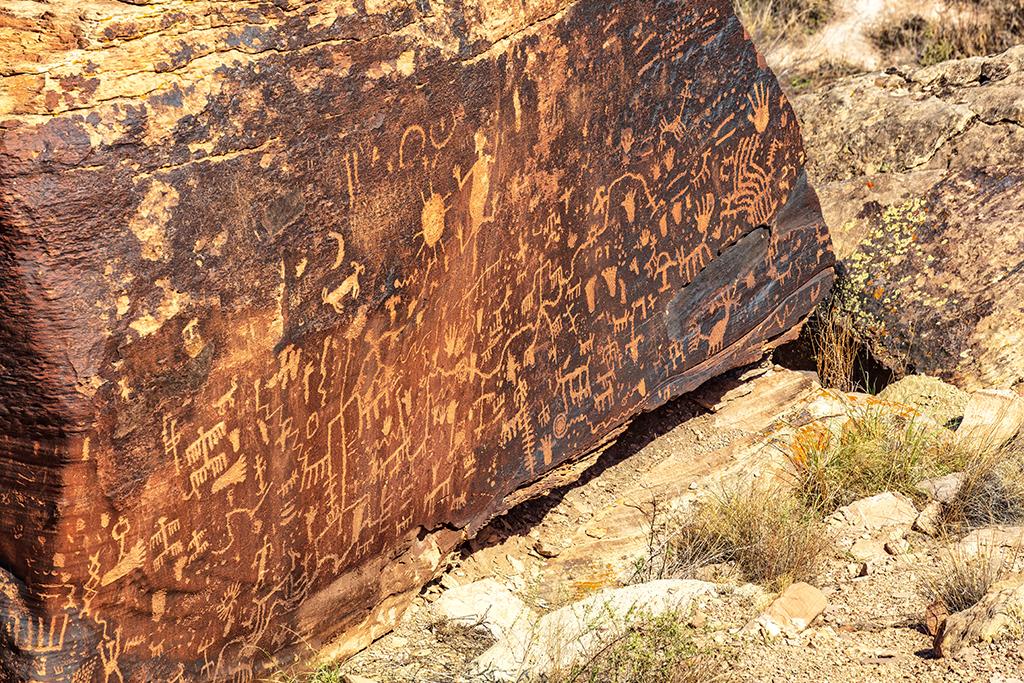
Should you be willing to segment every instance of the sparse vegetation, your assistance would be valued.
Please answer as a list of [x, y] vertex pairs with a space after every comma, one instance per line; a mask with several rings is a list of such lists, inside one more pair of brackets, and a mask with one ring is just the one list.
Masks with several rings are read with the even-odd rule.
[[638, 583], [667, 578], [696, 578], [704, 568], [724, 561], [721, 546], [708, 535], [698, 536], [688, 534], [687, 530], [693, 527], [696, 514], [691, 510], [684, 514], [664, 510], [663, 504], [653, 498], [644, 510], [647, 517], [647, 553], [634, 562], [634, 574], [628, 583]]
[[1024, 41], [1024, 0], [952, 0], [940, 20], [930, 21], [921, 16], [913, 16], [898, 23], [881, 27], [871, 37], [884, 54], [928, 65], [951, 59], [998, 53]]
[[802, 93], [829, 82], [848, 76], [858, 74], [861, 70], [857, 67], [841, 60], [826, 59], [812, 68], [804, 68], [797, 71], [789, 80], [790, 85], [796, 93]]
[[800, 432], [790, 452], [798, 494], [808, 507], [826, 515], [838, 508], [859, 499], [887, 491], [899, 492], [912, 497], [921, 497], [915, 485], [923, 479], [959, 471], [967, 461], [968, 454], [946, 429], [926, 424], [913, 414], [900, 414], [882, 406], [868, 406], [854, 415], [837, 436], [821, 426]]
[[638, 615], [626, 627], [603, 643], [584, 661], [580, 662], [568, 671], [556, 673], [548, 679], [550, 683], [703, 683], [719, 679], [722, 667], [711, 656], [699, 650], [693, 639], [693, 629], [686, 624], [686, 615], [675, 610], [657, 615]]
[[858, 339], [852, 319], [836, 302], [834, 298], [822, 305], [810, 323], [811, 340], [819, 377], [823, 386], [845, 391], [853, 390], [853, 376], [858, 353], [862, 345]]
[[745, 580], [777, 588], [797, 580], [810, 579], [815, 575], [822, 550], [826, 546], [823, 526], [810, 509], [806, 509], [788, 488], [753, 484], [733, 486], [698, 502], [693, 509], [673, 523], [667, 524], [650, 545], [648, 556], [638, 563], [636, 580], [643, 581], [659, 578], [690, 578], [698, 575], [701, 568], [728, 562]]
[[1024, 442], [1018, 440], [1004, 446], [992, 447], [978, 446], [965, 465], [963, 471], [963, 479], [956, 496], [944, 509], [943, 518], [944, 526], [953, 533], [982, 527], [993, 524], [1014, 524], [1024, 521]]
[[308, 680], [308, 683], [343, 683], [344, 679], [343, 675], [338, 667], [334, 666], [323, 666], [315, 671]]
[[344, 683], [344, 675], [340, 666], [336, 664], [322, 664], [307, 672], [278, 673], [271, 677], [266, 679], [258, 679], [267, 683]]
[[734, 0], [734, 7], [743, 24], [754, 38], [756, 43], [764, 48], [769, 44], [778, 41], [795, 32], [807, 34], [819, 29], [829, 20], [833, 13], [832, 0]]
[[927, 580], [925, 590], [931, 599], [944, 605], [949, 614], [965, 610], [979, 603], [993, 585], [1009, 577], [1013, 570], [1019, 551], [990, 546], [979, 547], [976, 552], [968, 552], [960, 546], [954, 545], [943, 553], [936, 575]]

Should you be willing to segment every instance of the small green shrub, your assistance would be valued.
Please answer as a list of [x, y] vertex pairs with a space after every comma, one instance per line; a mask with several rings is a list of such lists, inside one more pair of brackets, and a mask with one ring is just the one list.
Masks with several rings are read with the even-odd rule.
[[309, 678], [308, 683], [343, 683], [344, 677], [339, 668], [335, 666], [325, 666], [315, 671]]
[[718, 679], [721, 674], [721, 665], [696, 646], [693, 639], [693, 631], [686, 623], [686, 616], [677, 612], [667, 612], [656, 616], [642, 615], [635, 619], [619, 633], [600, 645], [585, 662], [580, 662], [567, 672], [559, 672], [548, 678], [553, 683], [704, 683]]

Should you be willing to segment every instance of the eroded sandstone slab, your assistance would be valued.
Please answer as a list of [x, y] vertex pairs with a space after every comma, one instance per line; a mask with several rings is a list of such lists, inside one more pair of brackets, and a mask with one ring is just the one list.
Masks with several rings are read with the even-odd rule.
[[803, 318], [832, 282], [832, 253], [816, 200], [803, 175], [804, 156], [794, 115], [725, 0], [598, 2], [227, 2], [126, 3], [92, 0], [55, 5], [26, 1], [0, 9], [0, 192], [0, 669], [5, 679], [42, 681], [251, 680], [326, 646], [343, 657], [387, 630], [450, 549], [511, 503], [546, 485], [546, 476], [608, 442], [631, 417], [763, 353]]

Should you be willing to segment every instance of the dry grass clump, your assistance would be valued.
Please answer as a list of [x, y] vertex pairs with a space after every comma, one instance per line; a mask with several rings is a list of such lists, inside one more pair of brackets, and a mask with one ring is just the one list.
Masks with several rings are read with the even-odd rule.
[[621, 631], [600, 645], [586, 660], [575, 665], [568, 672], [557, 672], [546, 679], [552, 683], [704, 683], [720, 679], [722, 672], [721, 664], [697, 648], [693, 639], [693, 631], [687, 624], [686, 615], [672, 611], [657, 615], [641, 615], [634, 619]]
[[821, 306], [813, 319], [809, 322], [810, 328], [812, 347], [820, 380], [823, 386], [844, 391], [852, 391], [854, 370], [859, 350], [862, 346], [855, 330], [852, 318], [833, 299]]
[[1000, 548], [995, 546], [982, 546], [975, 552], [970, 552], [957, 545], [943, 553], [936, 574], [927, 580], [925, 590], [931, 600], [942, 604], [950, 614], [968, 609], [979, 603], [993, 585], [1007, 578], [1012, 574], [1019, 551]]
[[888, 491], [897, 492], [920, 500], [924, 494], [916, 487], [922, 480], [960, 472], [961, 483], [956, 495], [943, 506], [942, 525], [947, 533], [954, 534], [994, 524], [1014, 524], [1024, 522], [1024, 437], [1004, 445], [988, 443], [983, 439], [964, 439], [944, 428], [925, 422], [914, 413], [902, 414], [885, 405], [876, 405], [857, 410], [837, 435], [823, 425], [811, 425], [798, 433], [788, 452], [797, 495], [808, 508], [826, 515], [859, 499]]
[[811, 579], [815, 576], [823, 549], [827, 546], [824, 527], [813, 512], [802, 505], [789, 488], [753, 484], [735, 485], [696, 503], [687, 514], [670, 524], [651, 541], [649, 554], [639, 562], [634, 581], [644, 581], [660, 578], [691, 578], [699, 575], [701, 569], [712, 565], [729, 564], [744, 580], [778, 588], [794, 581]]
[[642, 510], [646, 516], [648, 535], [646, 553], [635, 561], [633, 576], [626, 582], [632, 584], [670, 578], [697, 578], [703, 568], [723, 562], [724, 558], [720, 545], [708, 536], [695, 536], [688, 531], [696, 526], [697, 515], [692, 509], [684, 514], [665, 510], [661, 502], [655, 498]]
[[943, 508], [943, 526], [953, 534], [995, 524], [1016, 524], [1024, 522], [1024, 439], [1020, 438], [1006, 445], [996, 446], [976, 445], [963, 469], [963, 478], [956, 496]]
[[769, 52], [775, 47], [796, 35], [812, 33], [820, 28], [829, 20], [833, 13], [832, 0], [734, 0], [734, 8], [742, 23], [762, 52]]
[[926, 66], [950, 59], [998, 53], [1024, 41], [1024, 0], [951, 0], [945, 14], [940, 20], [930, 21], [920, 16], [915, 16], [898, 23], [882, 27], [873, 34], [874, 41], [884, 54], [910, 58]]
[[806, 92], [821, 85], [849, 76], [858, 74], [862, 72], [861, 68], [842, 60], [826, 59], [810, 68], [798, 68], [793, 76], [789, 79], [790, 85], [796, 93]]
[[859, 499], [888, 491], [898, 492], [913, 497], [921, 497], [915, 485], [923, 479], [958, 471], [964, 466], [968, 456], [947, 430], [924, 423], [914, 417], [893, 413], [881, 405], [862, 409], [848, 421], [838, 436], [824, 429], [800, 432], [789, 455], [799, 496], [809, 508], [826, 515]]

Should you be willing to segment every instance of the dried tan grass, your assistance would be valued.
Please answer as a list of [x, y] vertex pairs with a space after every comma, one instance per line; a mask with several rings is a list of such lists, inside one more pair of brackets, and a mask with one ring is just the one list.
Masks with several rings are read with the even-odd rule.
[[824, 25], [833, 14], [832, 0], [734, 0], [734, 8], [740, 20], [762, 50], [767, 49], [770, 44], [792, 36], [792, 34], [809, 34]]
[[951, 502], [944, 507], [942, 522], [947, 532], [953, 534], [996, 524], [1016, 524], [1024, 521], [1024, 438], [1019, 438], [1009, 443], [996, 445], [983, 441], [974, 443], [963, 467], [963, 478], [957, 494]]
[[950, 614], [968, 609], [979, 603], [993, 585], [1011, 576], [1021, 549], [1008, 549], [992, 545], [979, 547], [977, 552], [969, 552], [959, 545], [953, 545], [941, 554], [937, 572], [926, 579], [924, 589], [930, 599], [943, 605]]
[[794, 581], [811, 579], [815, 577], [823, 549], [827, 546], [824, 528], [819, 519], [796, 498], [791, 489], [776, 485], [735, 484], [698, 502], [685, 514], [666, 522], [659, 531], [651, 536], [647, 556], [638, 561], [633, 581], [644, 581], [662, 578], [693, 578], [701, 575], [701, 570], [712, 565], [729, 564], [745, 580], [777, 588], [783, 587]]
[[998, 53], [1024, 41], [1024, 0], [951, 0], [944, 15], [939, 20], [928, 20], [920, 16], [911, 17], [900, 22], [881, 27], [871, 37], [885, 55], [908, 57], [924, 65], [929, 65], [952, 59]]
[[865, 407], [852, 416], [837, 436], [825, 429], [800, 432], [789, 454], [798, 495], [808, 507], [825, 515], [858, 499], [889, 491], [902, 493], [911, 497], [921, 497], [915, 485], [923, 479], [958, 471], [969, 457], [948, 430], [924, 423], [914, 417], [894, 413], [883, 405]]
[[853, 376], [858, 353], [861, 346], [851, 317], [839, 307], [834, 299], [823, 305], [810, 323], [812, 347], [820, 380], [823, 386], [844, 391], [852, 391], [854, 387]]

